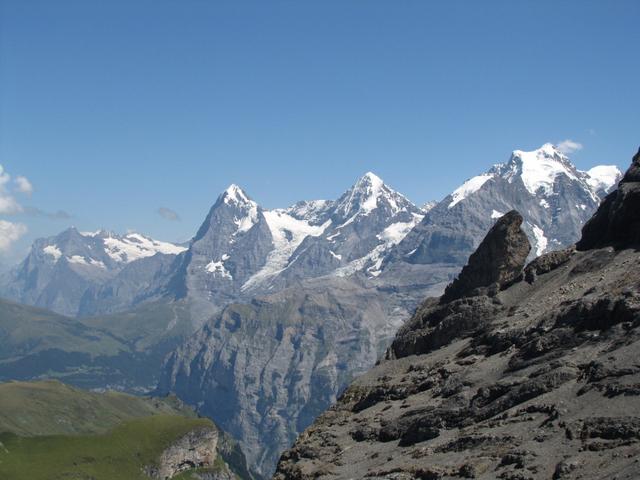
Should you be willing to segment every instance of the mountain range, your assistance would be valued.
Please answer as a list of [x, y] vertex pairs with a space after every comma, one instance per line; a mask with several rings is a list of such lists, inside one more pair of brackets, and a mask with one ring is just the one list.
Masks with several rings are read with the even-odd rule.
[[232, 185], [219, 196], [193, 239], [185, 246], [154, 241], [139, 234], [81, 233], [72, 228], [53, 238], [36, 241], [27, 259], [3, 280], [2, 296], [76, 317], [83, 325], [114, 336], [139, 355], [151, 351], [156, 359], [171, 351], [161, 366], [157, 359], [158, 393], [174, 392], [240, 440], [249, 462], [261, 476], [271, 474], [279, 456], [311, 422], [333, 402], [354, 377], [372, 367], [404, 321], [425, 297], [440, 295], [496, 220], [514, 208], [522, 213], [524, 230], [533, 244], [529, 258], [576, 242], [581, 228], [622, 175], [615, 166], [603, 166], [580, 172], [555, 146], [547, 144], [532, 152], [514, 151], [509, 159], [468, 180], [440, 202], [419, 208], [372, 173], [367, 173], [336, 200], [303, 201], [285, 209], [265, 210], [237, 185]]
[[511, 208], [517, 208], [525, 217], [524, 228], [534, 243], [532, 256], [569, 244], [577, 238], [580, 227], [593, 212], [605, 194], [617, 183], [621, 175], [616, 166], [597, 166], [586, 172], [580, 171], [554, 145], [546, 144], [533, 152], [514, 151], [510, 159], [467, 181], [440, 202], [431, 202], [420, 208], [369, 171], [336, 200], [303, 201], [284, 209], [264, 210], [237, 185], [232, 185], [220, 195], [193, 239], [186, 246], [157, 241], [137, 233], [121, 235], [106, 231], [80, 232], [71, 228], [54, 237], [36, 240], [26, 259], [2, 280], [1, 296], [26, 304], [43, 307], [64, 315], [83, 316], [117, 312], [161, 297], [178, 298], [185, 297], [218, 309], [230, 302], [280, 290], [300, 281], [329, 275], [347, 277], [358, 275], [371, 279], [398, 276], [398, 269], [412, 271], [408, 265], [462, 264], [495, 219]]

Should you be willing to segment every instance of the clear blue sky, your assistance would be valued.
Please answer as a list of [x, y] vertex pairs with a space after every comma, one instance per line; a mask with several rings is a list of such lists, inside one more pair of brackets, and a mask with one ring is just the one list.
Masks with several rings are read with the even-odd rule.
[[[533, 149], [545, 142], [572, 139], [585, 147], [571, 156], [580, 169], [609, 162], [625, 167], [640, 143], [640, 1], [362, 1], [66, 0], [0, 0], [0, 163], [12, 176], [25, 175], [35, 187], [31, 197], [21, 196], [20, 203], [49, 212], [64, 210], [74, 218], [54, 220], [34, 215], [2, 216], [4, 220], [26, 224], [30, 232], [14, 246], [12, 256], [21, 256], [33, 237], [54, 234], [72, 224], [84, 229], [104, 227], [118, 231], [133, 229], [167, 240], [186, 240], [193, 234], [220, 191], [234, 181], [266, 208], [285, 206], [301, 199], [334, 198], [369, 169], [417, 203], [443, 197], [467, 178], [508, 157], [512, 149]], [[159, 206], [177, 211], [182, 221], [168, 221], [156, 214]]]

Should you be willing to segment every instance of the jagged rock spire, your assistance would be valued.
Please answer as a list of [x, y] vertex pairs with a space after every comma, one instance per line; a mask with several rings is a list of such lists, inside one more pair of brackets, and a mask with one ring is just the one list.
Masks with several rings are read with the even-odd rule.
[[496, 284], [499, 288], [512, 282], [521, 274], [531, 247], [527, 237], [521, 228], [524, 219], [517, 211], [512, 210], [500, 218], [487, 234], [476, 250], [469, 258], [468, 264], [464, 267], [459, 276], [446, 289], [444, 294], [441, 298], [441, 303], [446, 303], [460, 297], [467, 296], [477, 289], [483, 287], [489, 287]]

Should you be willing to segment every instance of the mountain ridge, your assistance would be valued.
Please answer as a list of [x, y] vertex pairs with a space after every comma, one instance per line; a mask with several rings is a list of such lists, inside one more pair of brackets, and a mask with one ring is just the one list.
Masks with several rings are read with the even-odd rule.
[[[495, 165], [484, 173], [468, 180], [441, 201], [419, 208], [371, 172], [365, 173], [336, 200], [302, 201], [285, 208], [264, 210], [238, 185], [232, 184], [218, 196], [201, 226], [188, 244], [179, 245], [156, 241], [135, 232], [121, 236], [107, 231], [79, 232], [73, 227], [55, 237], [37, 240], [26, 260], [5, 279], [0, 294], [23, 303], [45, 307], [66, 315], [81, 316], [120, 312], [139, 304], [165, 297], [195, 299], [194, 315], [198, 324], [205, 319], [207, 310], [221, 308], [228, 303], [255, 295], [273, 292], [305, 279], [331, 275], [345, 276], [364, 275], [370, 278], [389, 276], [389, 284], [397, 280], [395, 264], [405, 270], [414, 268], [404, 264], [447, 263], [462, 264], [492, 220], [513, 207], [525, 212], [525, 230], [534, 240], [536, 254], [569, 243], [577, 237], [579, 228], [619, 176], [617, 167], [603, 165], [581, 172], [554, 145], [546, 144], [531, 153], [515, 149], [508, 162]], [[527, 206], [517, 204], [517, 196], [531, 198]], [[500, 188], [490, 186], [499, 178], [505, 181]], [[457, 225], [466, 230], [462, 235], [455, 231]], [[213, 227], [215, 223], [216, 234], [206, 234]]]

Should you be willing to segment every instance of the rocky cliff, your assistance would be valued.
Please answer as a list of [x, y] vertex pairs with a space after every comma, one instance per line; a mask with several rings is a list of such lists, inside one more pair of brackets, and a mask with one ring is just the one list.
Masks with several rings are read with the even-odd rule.
[[153, 464], [145, 467], [145, 473], [154, 480], [166, 480], [171, 479], [186, 471], [193, 471], [190, 478], [198, 478], [202, 480], [235, 480], [240, 478], [249, 480], [253, 477], [247, 470], [243, 454], [236, 444], [214, 426], [203, 426], [192, 430], [170, 444], [159, 456]]
[[159, 393], [175, 392], [186, 402], [197, 407], [198, 412], [215, 420], [223, 429], [239, 439], [251, 465], [262, 475], [272, 473], [279, 456], [312, 421], [335, 401], [339, 391], [351, 382], [354, 376], [365, 372], [377, 359], [409, 310], [410, 299], [400, 293], [386, 292], [342, 278], [334, 278], [330, 283], [325, 280], [311, 281], [292, 289], [256, 299], [251, 303], [230, 305], [167, 358], [159, 384]]
[[[616, 191], [608, 196], [584, 230], [578, 247], [539, 256], [520, 272], [525, 247], [515, 213], [497, 222], [507, 228], [494, 228], [486, 242], [506, 247], [488, 268], [501, 264], [496, 276], [459, 278], [444, 298], [426, 300], [408, 323], [401, 328], [384, 360], [346, 389], [340, 400], [299, 437], [293, 448], [282, 454], [275, 479], [346, 478], [443, 479], [463, 478], [500, 479], [637, 478], [640, 474], [640, 386], [640, 369], [636, 361], [640, 352], [639, 192], [639, 154]], [[486, 254], [471, 257], [466, 272], [477, 270]]]

